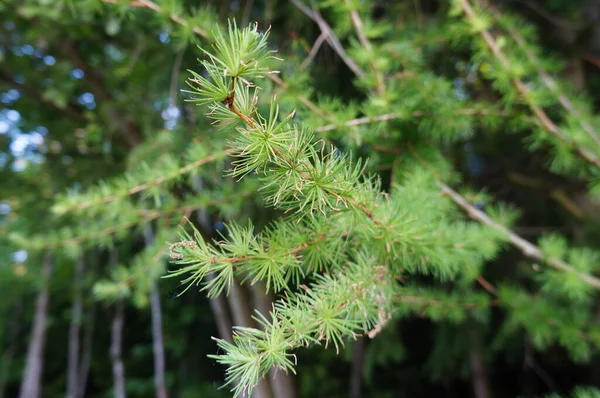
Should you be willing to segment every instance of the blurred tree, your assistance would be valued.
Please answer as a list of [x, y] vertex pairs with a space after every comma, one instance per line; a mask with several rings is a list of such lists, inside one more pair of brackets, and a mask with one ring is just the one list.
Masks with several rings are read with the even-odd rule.
[[[260, 397], [504, 396], [557, 394], [580, 397], [600, 396], [599, 391], [575, 387], [600, 384], [598, 305], [598, 211], [600, 144], [597, 2], [521, 1], [491, 3], [481, 0], [379, 2], [347, 0], [198, 2], [179, 0], [5, 0], [0, 3], [0, 229], [0, 284], [5, 297], [0, 306], [0, 395], [27, 397], [82, 396], [163, 397], [232, 396], [222, 385], [226, 378], [235, 392]], [[229, 367], [224, 375], [207, 353]], [[164, 279], [169, 261], [173, 278]]]

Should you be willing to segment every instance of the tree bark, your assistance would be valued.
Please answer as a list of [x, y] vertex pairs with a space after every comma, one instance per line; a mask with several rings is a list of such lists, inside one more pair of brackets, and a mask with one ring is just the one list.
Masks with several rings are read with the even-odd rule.
[[124, 320], [124, 303], [122, 299], [119, 299], [115, 306], [115, 313], [112, 321], [111, 330], [111, 341], [110, 354], [112, 362], [112, 368], [114, 383], [115, 398], [126, 398], [125, 381], [125, 371], [122, 356], [121, 346], [122, 344], [122, 336]]
[[353, 354], [350, 378], [350, 398], [362, 398], [362, 385], [364, 364], [365, 352], [365, 346], [366, 342], [365, 337], [360, 336], [353, 343]]
[[78, 394], [78, 381], [79, 365], [80, 343], [80, 332], [83, 307], [82, 300], [82, 281], [85, 268], [85, 263], [83, 257], [75, 263], [74, 278], [74, 291], [69, 332], [68, 351], [67, 378], [67, 398], [77, 398]]
[[42, 286], [38, 294], [36, 305], [31, 338], [26, 359], [26, 363], [21, 384], [20, 393], [19, 398], [40, 398], [41, 380], [43, 369], [43, 355], [45, 344], [45, 326], [49, 304], [49, 282], [53, 266], [53, 259], [48, 253], [44, 259], [41, 273], [42, 281]]
[[[251, 307], [249, 304], [249, 298], [246, 290], [244, 286], [242, 286], [236, 278], [230, 289], [230, 293], [228, 299], [233, 317], [234, 322], [236, 325], [248, 327], [256, 327], [255, 323], [251, 316]], [[271, 387], [269, 382], [266, 378], [262, 378], [257, 384], [254, 389], [252, 395], [253, 398], [273, 398]]]
[[[249, 327], [256, 326], [251, 316], [252, 307], [249, 304], [249, 298], [245, 287], [241, 286], [237, 278], [231, 287], [229, 297], [222, 293], [216, 298], [210, 300], [210, 304], [222, 339], [232, 342], [232, 332], [233, 324]], [[253, 391], [252, 398], [273, 398], [273, 394], [268, 380], [263, 378], [258, 382]], [[197, 221], [203, 231], [207, 234], [212, 233], [213, 230], [208, 213], [205, 209], [200, 209], [197, 213]], [[193, 187], [196, 192], [202, 191], [203, 187], [203, 182], [200, 177], [196, 177], [193, 182]], [[205, 277], [207, 281], [215, 277], [210, 274]], [[242, 397], [247, 398], [247, 394]]]
[[[115, 305], [115, 312], [111, 324], [111, 336], [110, 355], [112, 363], [113, 382], [114, 384], [115, 398], [126, 398], [125, 377], [125, 370], [122, 355], [122, 338], [125, 314], [124, 301], [123, 299], [118, 299]], [[113, 248], [110, 252], [110, 260], [109, 260], [111, 267], [116, 267], [118, 262], [117, 248]]]
[[[155, 281], [152, 281], [152, 289], [150, 293], [151, 314], [154, 361], [154, 378], [157, 398], [167, 398], [167, 392], [165, 382], [165, 358], [162, 325], [162, 314], [159, 289]], [[145, 229], [144, 234], [146, 247], [150, 247], [153, 243], [154, 238], [152, 228], [149, 224]]]
[[486, 367], [480, 352], [479, 336], [477, 332], [471, 329], [469, 345], [470, 343], [469, 355], [470, 359], [471, 377], [473, 386], [474, 398], [491, 398], [491, 392], [489, 385], [487, 374]]
[[[216, 322], [220, 337], [220, 338], [232, 343], [232, 331], [233, 325], [232, 316], [229, 310], [227, 299], [224, 293], [222, 293], [218, 296], [209, 300], [212, 312]], [[206, 235], [210, 234], [213, 230], [208, 212], [205, 208], [202, 208], [197, 211], [197, 222]], [[196, 176], [193, 181], [193, 187], [196, 192], [200, 192], [203, 188], [203, 184], [202, 179], [198, 176]], [[209, 274], [204, 277], [207, 282], [215, 278], [213, 274]]]
[[[292, 375], [283, 371], [272, 368], [269, 372], [270, 383], [272, 388], [273, 396], [276, 398], [296, 398], [296, 389], [294, 383], [294, 379]], [[269, 321], [271, 318], [270, 314], [274, 300], [272, 292], [266, 293], [266, 286], [262, 283], [256, 283], [250, 287], [250, 289], [254, 300], [255, 306]]]
[[77, 398], [83, 398], [85, 394], [92, 354], [93, 342], [93, 335], [95, 326], [96, 306], [97, 305], [93, 304], [86, 325], [84, 333], [84, 338], [80, 365], [78, 379]]
[[17, 350], [19, 341], [18, 337], [21, 326], [22, 320], [21, 318], [23, 310], [23, 302], [19, 301], [15, 306], [11, 316], [11, 321], [9, 325], [9, 329], [7, 334], [6, 343], [7, 346], [0, 359], [0, 398], [4, 398], [5, 389], [14, 356]]

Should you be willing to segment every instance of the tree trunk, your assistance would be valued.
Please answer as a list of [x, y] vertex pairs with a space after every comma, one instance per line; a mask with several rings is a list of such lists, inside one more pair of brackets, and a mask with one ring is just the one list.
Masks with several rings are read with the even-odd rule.
[[[152, 283], [152, 289], [150, 293], [151, 314], [153, 345], [154, 361], [154, 378], [157, 398], [167, 398], [167, 392], [165, 382], [165, 359], [162, 326], [162, 312], [161, 308], [160, 295], [157, 284], [154, 280]], [[144, 235], [146, 247], [150, 247], [153, 243], [154, 238], [153, 236], [152, 227], [149, 225], [145, 228]]]
[[[221, 338], [231, 343], [233, 342], [232, 335], [232, 331], [233, 325], [232, 316], [229, 310], [227, 299], [224, 293], [222, 293], [217, 297], [210, 299], [210, 304], [217, 326]], [[202, 208], [197, 211], [197, 221], [202, 231], [208, 235], [214, 232], [211, 224], [209, 215], [205, 208]], [[203, 188], [203, 184], [202, 179], [198, 176], [196, 176], [193, 181], [193, 187], [196, 192], [200, 192]], [[213, 274], [209, 274], [204, 277], [207, 282], [215, 278]]]
[[110, 354], [112, 362], [112, 368], [114, 383], [115, 398], [126, 398], [125, 381], [125, 371], [122, 359], [121, 344], [122, 346], [122, 335], [124, 320], [124, 303], [122, 299], [119, 299], [115, 306], [115, 313], [112, 321], [111, 330], [111, 341]]
[[[249, 304], [249, 298], [245, 287], [240, 284], [237, 277], [231, 287], [228, 299], [235, 324], [240, 326], [251, 327], [256, 327], [255, 323], [251, 316], [251, 307]], [[252, 394], [252, 398], [273, 398], [271, 387], [269, 382], [266, 378], [262, 378], [255, 387]]]
[[82, 281], [85, 267], [85, 263], [82, 256], [76, 263], [74, 273], [74, 289], [71, 318], [70, 322], [68, 348], [67, 383], [67, 398], [77, 398], [78, 394], [77, 390], [78, 386], [79, 359], [80, 341], [80, 332], [82, 313]]
[[42, 286], [38, 295], [36, 305], [31, 338], [26, 359], [26, 363], [23, 375], [19, 398], [40, 398], [41, 377], [43, 370], [43, 355], [45, 344], [45, 326], [49, 303], [49, 282], [53, 266], [53, 259], [48, 253], [44, 259], [41, 273], [42, 281]]
[[353, 343], [353, 355], [351, 368], [350, 383], [350, 398], [362, 398], [362, 386], [364, 365], [365, 353], [365, 346], [366, 342], [365, 337], [360, 336]]
[[92, 354], [93, 342], [93, 334], [95, 326], [96, 306], [97, 305], [93, 304], [85, 327], [83, 344], [80, 367], [79, 368], [77, 395], [77, 398], [83, 398], [85, 394]]
[[474, 398], [491, 398], [491, 392], [489, 385], [487, 374], [486, 367], [480, 352], [479, 335], [475, 330], [471, 330], [469, 343], [470, 347], [469, 351], [470, 357], [471, 379], [472, 379]]
[[13, 359], [18, 347], [19, 338], [19, 330], [21, 327], [22, 320], [21, 318], [23, 310], [23, 302], [19, 301], [15, 306], [11, 316], [11, 321], [9, 325], [9, 329], [6, 340], [6, 348], [0, 360], [0, 398], [4, 398], [4, 394]]
[[[270, 382], [274, 398], [296, 398], [296, 389], [294, 383], [294, 379], [292, 374], [273, 368], [269, 371]], [[274, 301], [274, 297], [272, 293], [266, 293], [266, 287], [262, 281], [251, 286], [251, 290], [256, 308], [268, 319], [271, 319], [270, 314]]]
[[[210, 305], [217, 323], [218, 329], [222, 339], [232, 342], [232, 329], [234, 324], [241, 326], [251, 327], [255, 326], [254, 322], [251, 316], [252, 307], [249, 304], [246, 288], [240, 285], [236, 279], [230, 289], [230, 293], [228, 297], [223, 293], [216, 298], [210, 300]], [[252, 398], [274, 398], [268, 379], [261, 379], [253, 390]], [[209, 216], [206, 209], [200, 209], [197, 213], [197, 221], [203, 231], [207, 234], [214, 233]], [[196, 177], [193, 182], [195, 192], [201, 192], [203, 188], [203, 182], [200, 177]], [[210, 274], [205, 277], [206, 281], [214, 278], [214, 275]], [[242, 398], [247, 398], [247, 395], [243, 395]]]

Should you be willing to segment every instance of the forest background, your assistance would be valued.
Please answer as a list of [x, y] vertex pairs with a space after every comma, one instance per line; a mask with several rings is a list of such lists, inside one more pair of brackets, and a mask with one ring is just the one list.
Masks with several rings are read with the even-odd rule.
[[[230, 397], [236, 387], [256, 385], [251, 395], [260, 398], [327, 397], [431, 397], [600, 396], [600, 306], [599, 197], [600, 153], [600, 0], [435, 1], [281, 0], [190, 1], [183, 0], [1, 0], [0, 11], [0, 397]], [[286, 124], [292, 122], [313, 133], [315, 174], [300, 173], [292, 185], [303, 194], [286, 196], [268, 181], [308, 138]], [[206, 90], [210, 81], [221, 81], [201, 59], [241, 66], [235, 87], [237, 103]], [[261, 140], [250, 143], [255, 122], [247, 115], [267, 114], [277, 102], [282, 129], [267, 124]], [[233, 326], [284, 332], [276, 336], [240, 334], [232, 340]], [[301, 320], [311, 327], [299, 343], [289, 344]], [[256, 97], [242, 95], [241, 80], [261, 86]], [[276, 357], [256, 362], [280, 340]], [[244, 151], [259, 142], [269, 155]], [[286, 146], [274, 132], [295, 134]], [[255, 60], [263, 45], [277, 52]], [[359, 298], [342, 294], [364, 284]], [[236, 159], [248, 168], [235, 175]], [[244, 256], [233, 254], [245, 244]]]

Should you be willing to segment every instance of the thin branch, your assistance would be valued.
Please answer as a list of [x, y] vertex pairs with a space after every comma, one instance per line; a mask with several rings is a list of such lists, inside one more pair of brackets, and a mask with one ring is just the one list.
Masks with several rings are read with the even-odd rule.
[[92, 201], [71, 206], [64, 209], [62, 214], [85, 209], [95, 206], [105, 204], [125, 197], [130, 196], [150, 188], [176, 178], [183, 174], [187, 173], [202, 165], [212, 162], [235, 152], [233, 149], [229, 149], [208, 156], [188, 164], [180, 168], [173, 173], [167, 176], [162, 176], [133, 187], [123, 192], [116, 194], [103, 197], [98, 200]]
[[[305, 96], [300, 95], [296, 98], [307, 107], [320, 116], [332, 119], [332, 115], [325, 113], [315, 104]], [[149, 1], [143, 1], [132, 1], [129, 6], [136, 7], [144, 7], [159, 13], [161, 10], [159, 6]], [[288, 89], [290, 85], [274, 74], [267, 74], [267, 78], [284, 89]], [[192, 31], [205, 39], [210, 39], [210, 36], [200, 28], [196, 26], [192, 26]], [[180, 17], [175, 18], [171, 18], [172, 21], [182, 26], [188, 27], [188, 23]], [[106, 3], [116, 4], [118, 0], [101, 0]], [[306, 10], [311, 11], [306, 8]]]
[[252, 9], [255, 0], [246, 0], [243, 13], [241, 26], [247, 26], [249, 23]]
[[327, 35], [326, 39], [332, 48], [340, 57], [344, 62], [358, 77], [363, 78], [366, 76], [365, 72], [347, 55], [339, 40], [332, 29], [322, 17], [315, 6], [312, 11], [304, 4], [299, 0], [291, 0], [292, 3], [302, 12], [316, 23], [321, 30], [321, 32]]
[[68, 40], [63, 40], [61, 50], [65, 57], [69, 58], [74, 65], [81, 69], [85, 73], [86, 79], [89, 83], [96, 98], [104, 104], [109, 117], [117, 123], [123, 130], [125, 138], [129, 145], [133, 147], [140, 143], [142, 136], [141, 132], [137, 128], [132, 121], [125, 117], [120, 113], [110, 103], [114, 98], [107, 89], [104, 80], [99, 72], [87, 62], [81, 54], [76, 44]]
[[[427, 116], [427, 113], [420, 111], [415, 111], [409, 115], [398, 113], [389, 113], [370, 117], [366, 116], [344, 122], [342, 126], [351, 127], [366, 124], [410, 117], [414, 117]], [[508, 114], [503, 111], [496, 112], [492, 110], [467, 108], [455, 111], [453, 114], [458, 115], [488, 115], [507, 116]], [[314, 129], [315, 132], [324, 132], [334, 130], [341, 126], [338, 124], [329, 124], [321, 126]]]
[[[580, 123], [590, 138], [600, 147], [600, 139], [597, 133], [591, 125], [587, 121], [582, 119], [580, 114], [567, 96], [560, 92], [560, 88], [549, 74], [544, 71], [540, 66], [540, 61], [528, 47], [524, 39], [515, 28], [506, 24], [505, 29], [524, 52], [529, 60], [535, 67], [542, 81], [557, 97], [560, 103], [566, 111], [572, 114]], [[500, 17], [499, 12], [493, 7], [488, 7], [496, 17], [498, 20]]]
[[177, 213], [185, 213], [194, 211], [200, 208], [214, 206], [223, 203], [227, 203], [234, 199], [247, 196], [255, 193], [254, 189], [242, 192], [237, 192], [234, 194], [226, 196], [222, 198], [209, 201], [203, 204], [193, 205], [188, 205], [166, 210], [138, 210], [139, 219], [125, 222], [91, 232], [87, 234], [77, 234], [76, 237], [64, 239], [59, 241], [28, 246], [28, 247], [36, 250], [49, 249], [54, 249], [70, 245], [77, 245], [97, 239], [125, 230], [142, 223], [152, 221], [162, 217], [167, 217]]
[[175, 106], [176, 100], [177, 78], [180, 72], [183, 58], [187, 45], [178, 52], [172, 69], [170, 82], [169, 93], [169, 100], [171, 106]]
[[556, 269], [561, 271], [575, 273], [582, 280], [589, 285], [600, 290], [600, 279], [588, 274], [579, 272], [571, 265], [560, 259], [552, 257], [547, 257], [538, 247], [519, 236], [507, 228], [496, 222], [484, 213], [473, 206], [463, 197], [448, 186], [438, 180], [437, 184], [445, 195], [452, 199], [457, 205], [465, 210], [470, 217], [494, 229], [499, 232], [514, 246], [520, 250], [526, 256], [533, 259], [544, 262]]
[[526, 0], [513, 0], [524, 5], [544, 18], [552, 24], [558, 27], [568, 30], [572, 30], [576, 31], [582, 28], [579, 24], [575, 24], [568, 21], [552, 14], [537, 4], [533, 2]]
[[[370, 54], [372, 51], [372, 46], [366, 35], [364, 31], [363, 23], [356, 9], [350, 8], [350, 11], [352, 22], [360, 42], [367, 50]], [[372, 71], [375, 76], [377, 83], [377, 88], [380, 96], [385, 96], [385, 91], [384, 80], [382, 75], [375, 65], [373, 61], [373, 57], [370, 57], [370, 66]], [[346, 0], [346, 6], [351, 7], [351, 4], [349, 0]]]
[[[584, 159], [593, 165], [600, 168], [600, 159], [594, 154], [587, 149], [581, 147], [569, 137], [551, 120], [543, 109], [539, 105], [527, 100], [529, 95], [529, 91], [525, 84], [519, 79], [513, 77], [512, 81], [515, 87], [520, 94], [526, 101], [532, 111], [546, 131], [550, 134], [561, 140], [573, 150], [577, 152]], [[508, 70], [510, 69], [510, 62], [493, 37], [488, 31], [482, 30], [480, 34], [494, 55], [502, 65], [502, 66]], [[461, 5], [470, 20], [477, 20], [477, 15], [467, 0], [460, 0]]]
[[[149, 0], [132, 0], [129, 5], [133, 7], [147, 8], [159, 14], [163, 14], [161, 7], [157, 4]], [[181, 17], [172, 13], [167, 16], [175, 23], [187, 27], [189, 26], [187, 22]], [[196, 34], [206, 39], [210, 37], [208, 33], [204, 30], [197, 26], [192, 26], [192, 31]], [[116, 4], [119, 2], [116, 0], [101, 0], [106, 3]]]
[[305, 60], [302, 63], [299, 69], [302, 70], [306, 69], [308, 66], [314, 59], [323, 42], [327, 39], [327, 33], [325, 32], [321, 32], [321, 33], [315, 41]]

